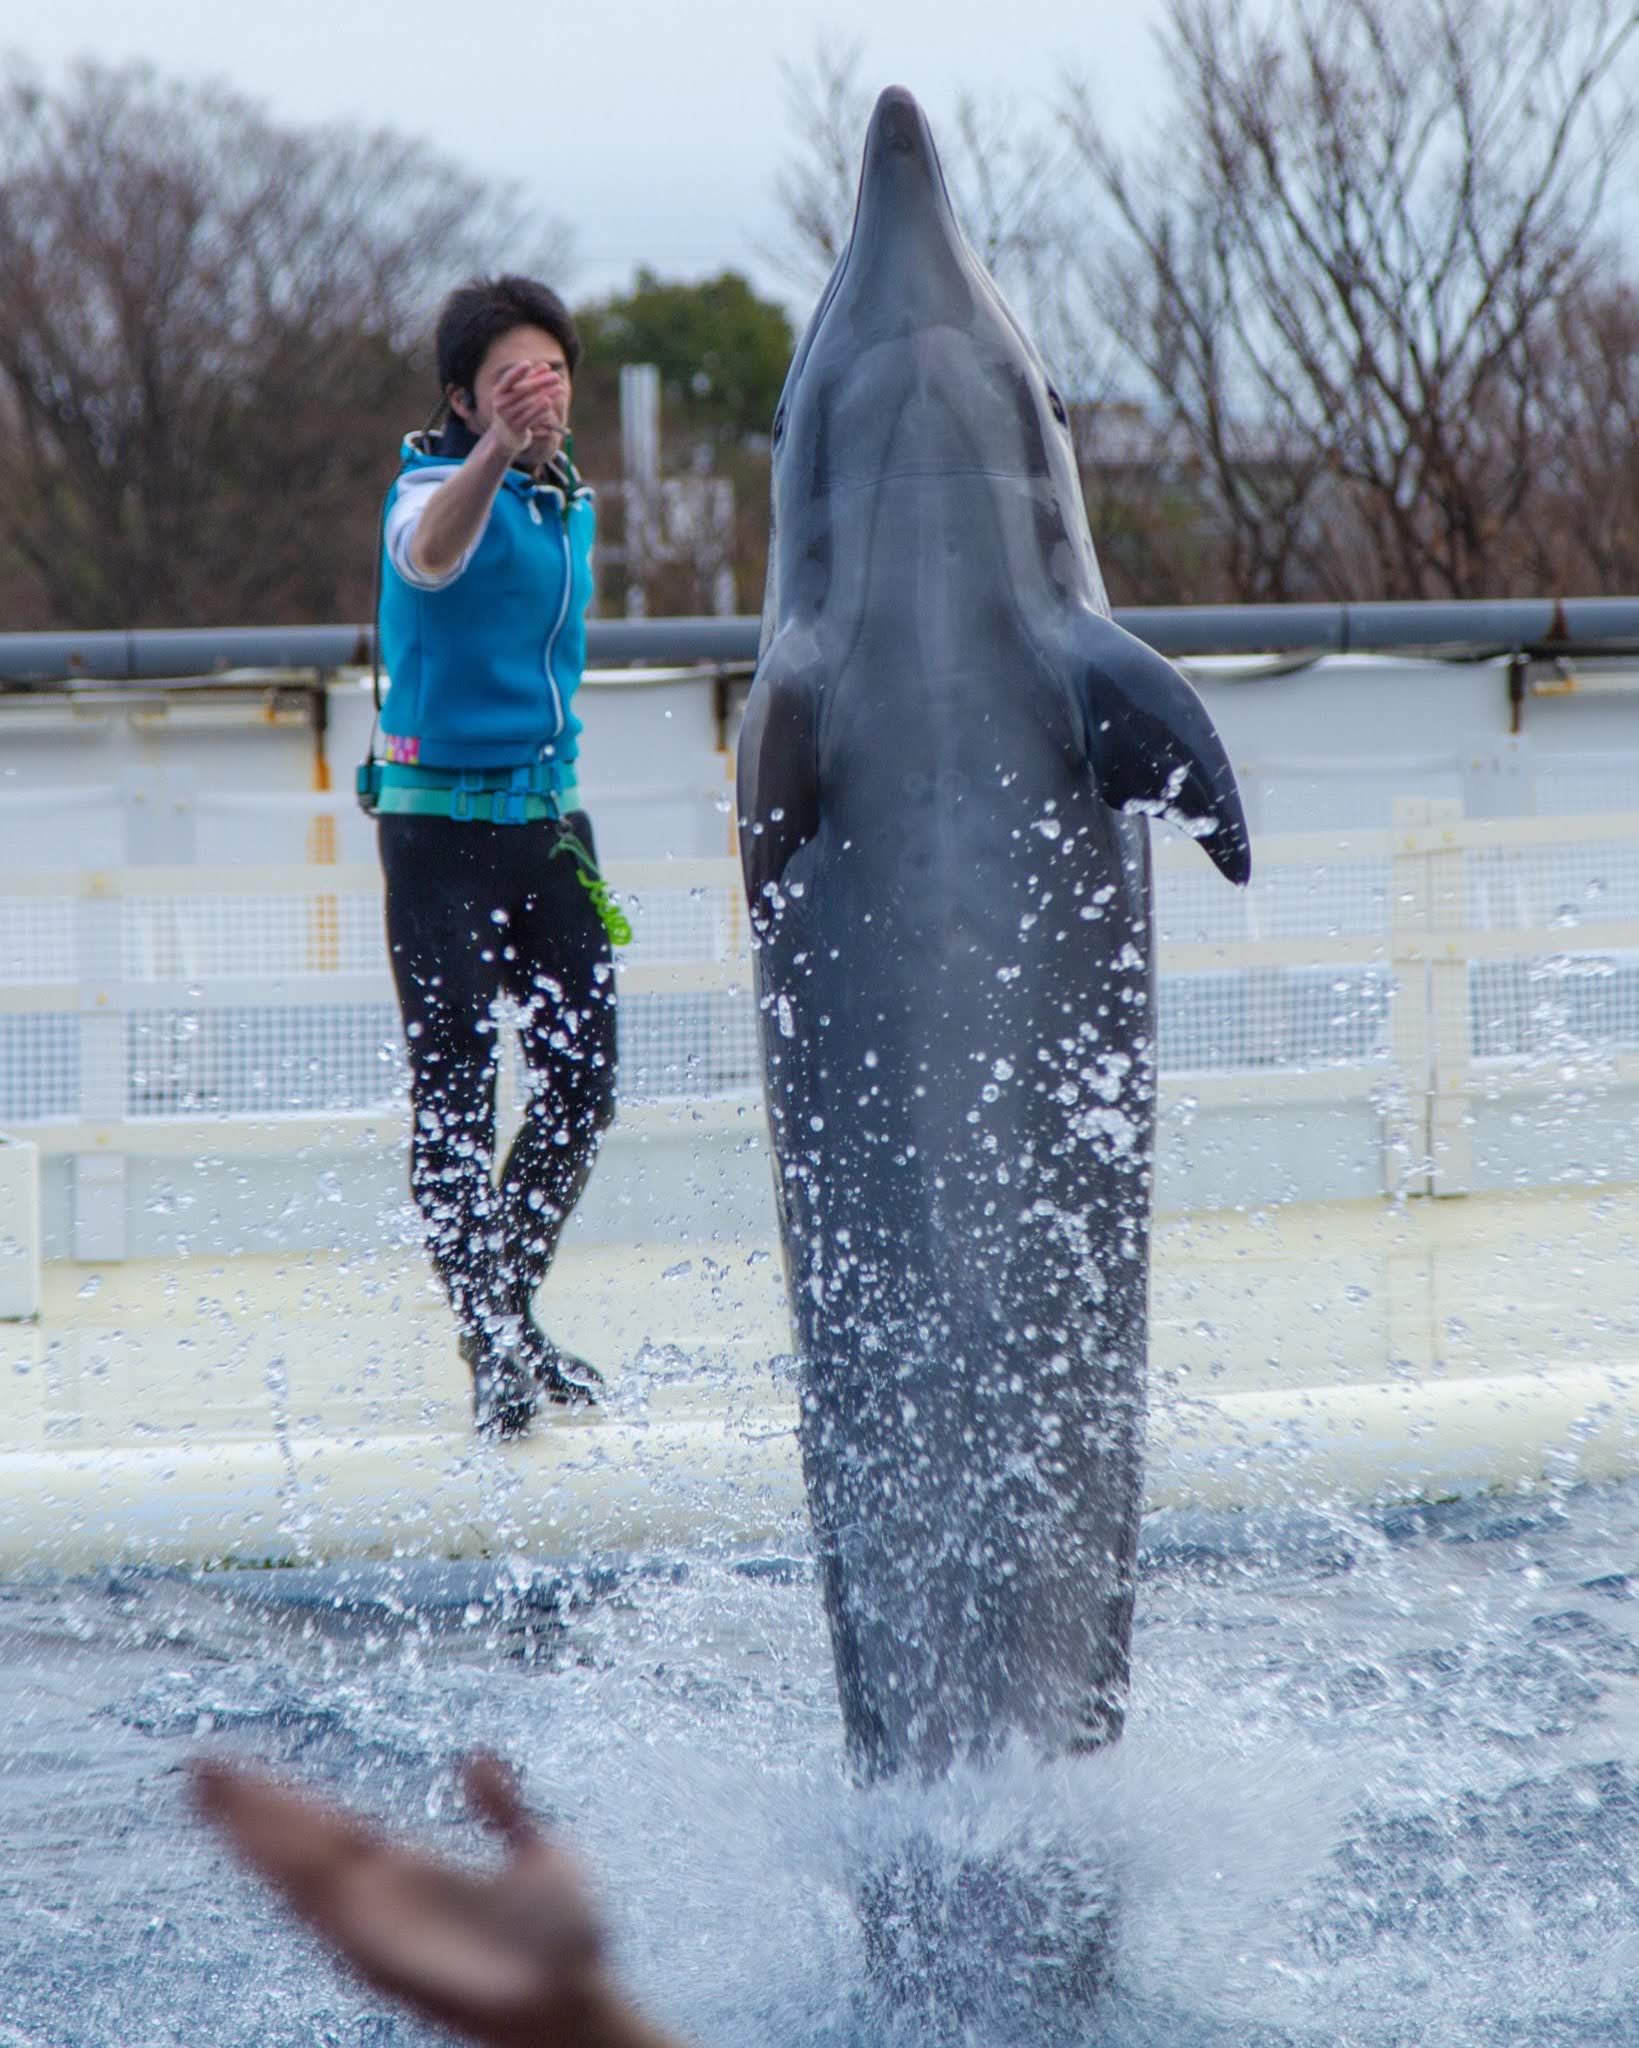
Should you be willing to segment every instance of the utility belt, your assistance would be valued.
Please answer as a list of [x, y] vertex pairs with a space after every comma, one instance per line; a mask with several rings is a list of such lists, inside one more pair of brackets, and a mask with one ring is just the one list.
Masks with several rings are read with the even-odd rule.
[[440, 817], [465, 822], [511, 825], [561, 819], [580, 806], [576, 786], [560, 784], [550, 764], [531, 764], [512, 771], [435, 771], [371, 758], [358, 766], [356, 785], [359, 804], [369, 815], [414, 815]]
[[554, 771], [548, 764], [534, 764], [512, 771], [431, 771], [370, 758], [356, 772], [360, 806], [372, 815], [416, 815], [441, 817], [458, 821], [512, 825], [551, 820], [559, 825], [547, 858], [567, 853], [599, 919], [614, 946], [628, 945], [634, 937], [630, 921], [608, 887], [592, 854], [566, 820], [580, 805], [575, 784], [554, 784]]

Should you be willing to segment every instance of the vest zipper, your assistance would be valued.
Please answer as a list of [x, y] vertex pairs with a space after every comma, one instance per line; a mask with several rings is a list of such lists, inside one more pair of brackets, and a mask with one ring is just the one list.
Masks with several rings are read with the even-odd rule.
[[[560, 527], [563, 550], [564, 581], [562, 597], [557, 618], [547, 640], [544, 663], [546, 676], [557, 722], [557, 736], [562, 736], [566, 726], [563, 703], [553, 668], [553, 655], [567, 617], [572, 591], [573, 567], [569, 536], [568, 506], [566, 501]], [[539, 523], [540, 517], [535, 498], [531, 495], [531, 509]]]

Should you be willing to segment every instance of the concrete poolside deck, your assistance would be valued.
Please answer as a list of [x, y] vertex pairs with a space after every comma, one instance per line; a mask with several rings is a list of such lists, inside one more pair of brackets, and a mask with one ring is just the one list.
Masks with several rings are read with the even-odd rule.
[[[449, 1319], [415, 1250], [48, 1264], [40, 1318], [0, 1326], [0, 1569], [72, 1570], [113, 1563], [286, 1563], [345, 1556], [586, 1555], [601, 1552], [799, 1546], [805, 1537], [782, 1277], [772, 1245], [569, 1242], [540, 1301], [543, 1322], [608, 1372], [609, 1392], [595, 1416], [548, 1412], [526, 1440], [498, 1448], [476, 1442]], [[1196, 1216], [1161, 1224], [1156, 1245], [1149, 1495], [1151, 1506], [1305, 1505], [1338, 1498], [1417, 1497], [1617, 1475], [1639, 1468], [1639, 1341], [1634, 1308], [1608, 1291], [1632, 1263], [1629, 1205], [1579, 1191], [1386, 1209], [1362, 1203], [1299, 1205], [1278, 1214]]]
[[40, 1320], [0, 1328], [0, 1568], [73, 1568], [118, 1560], [179, 1563], [517, 1551], [553, 1555], [683, 1544], [773, 1542], [801, 1508], [791, 1441], [792, 1393], [774, 1364], [785, 1344], [778, 1267], [765, 1255], [735, 1269], [673, 1246], [565, 1249], [543, 1307], [561, 1341], [601, 1363], [611, 1384], [596, 1415], [547, 1411], [528, 1439], [496, 1449], [473, 1438], [468, 1384], [448, 1316], [417, 1256], [263, 1256], [96, 1267], [49, 1265]]

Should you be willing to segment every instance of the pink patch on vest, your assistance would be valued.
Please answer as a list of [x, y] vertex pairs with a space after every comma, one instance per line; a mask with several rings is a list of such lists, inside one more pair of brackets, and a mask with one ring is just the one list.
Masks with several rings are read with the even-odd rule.
[[386, 735], [386, 757], [389, 762], [402, 765], [416, 765], [419, 760], [419, 738], [410, 736]]

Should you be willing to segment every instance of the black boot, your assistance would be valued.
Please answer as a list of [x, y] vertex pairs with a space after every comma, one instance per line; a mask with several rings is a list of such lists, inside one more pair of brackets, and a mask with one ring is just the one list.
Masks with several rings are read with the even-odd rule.
[[597, 1390], [604, 1386], [603, 1376], [588, 1362], [556, 1345], [526, 1312], [522, 1320], [521, 1348], [540, 1398], [553, 1404], [568, 1407], [597, 1405]]
[[462, 1334], [458, 1348], [473, 1377], [474, 1422], [478, 1433], [501, 1441], [524, 1435], [535, 1415], [540, 1397], [530, 1358], [524, 1354], [517, 1330], [479, 1328]]

